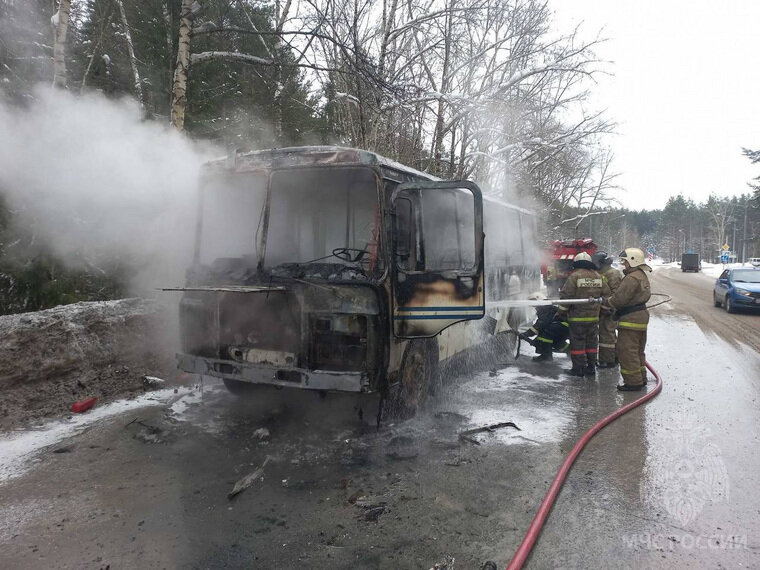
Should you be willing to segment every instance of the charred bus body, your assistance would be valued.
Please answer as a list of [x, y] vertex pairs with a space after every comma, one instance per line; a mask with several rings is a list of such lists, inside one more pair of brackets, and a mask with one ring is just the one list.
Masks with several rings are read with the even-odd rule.
[[180, 307], [182, 352], [178, 356], [179, 367], [187, 372], [220, 377], [233, 393], [255, 384], [326, 391], [381, 393], [411, 411], [422, 405], [441, 365], [516, 325], [519, 315], [502, 308], [487, 311], [485, 302], [517, 297], [538, 285], [540, 254], [533, 249], [534, 219], [528, 211], [483, 198], [475, 183], [441, 181], [366, 151], [334, 147], [300, 147], [238, 154], [203, 166], [194, 264], [188, 271]]

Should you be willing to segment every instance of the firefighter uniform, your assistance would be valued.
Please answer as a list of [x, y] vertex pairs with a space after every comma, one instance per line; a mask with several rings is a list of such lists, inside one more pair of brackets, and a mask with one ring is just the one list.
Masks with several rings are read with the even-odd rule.
[[[638, 263], [638, 255], [634, 262], [636, 266], [627, 265], [621, 282], [616, 291], [604, 302], [614, 313], [614, 317], [617, 321], [617, 331], [618, 335], [616, 347], [624, 389], [641, 389], [646, 380], [645, 351], [649, 314], [645, 304], [651, 297], [650, 283], [646, 272], [651, 270], [643, 261], [642, 253], [642, 262]], [[623, 253], [634, 250], [630, 248]]]
[[[560, 311], [567, 314], [567, 318], [570, 328], [570, 352], [572, 363], [572, 369], [568, 372], [573, 376], [594, 375], [597, 358], [599, 333], [599, 319], [600, 305], [593, 303], [587, 304], [577, 304], [566, 306], [560, 305]], [[610, 295], [609, 287], [596, 270], [590, 256], [585, 253], [580, 253], [575, 257], [573, 265], [574, 270], [566, 281], [560, 292], [560, 299], [600, 297]]]
[[[615, 365], [616, 361], [616, 325], [611, 311], [603, 309], [600, 313], [599, 328], [599, 361], [600, 367], [611, 367]], [[602, 265], [599, 272], [609, 287], [611, 294], [614, 294], [621, 282], [623, 277], [622, 273], [610, 265]]]
[[[536, 307], [536, 320], [529, 330], [521, 334], [521, 338], [531, 343], [536, 349], [538, 356], [532, 359], [539, 362], [551, 361], [553, 351], [563, 351], [569, 348], [568, 338], [569, 332], [568, 322], [558, 314], [558, 308], [552, 305]], [[537, 300], [545, 298], [540, 294], [534, 294], [529, 297], [530, 300]], [[536, 337], [535, 341], [529, 340], [534, 336]]]

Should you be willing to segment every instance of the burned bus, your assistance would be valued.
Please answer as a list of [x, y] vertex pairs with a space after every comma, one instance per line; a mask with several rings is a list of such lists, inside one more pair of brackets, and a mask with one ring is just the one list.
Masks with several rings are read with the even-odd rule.
[[531, 212], [483, 197], [478, 187], [470, 181], [443, 181], [370, 152], [338, 147], [304, 147], [240, 153], [203, 165], [193, 266], [188, 271], [180, 306], [181, 349], [177, 365], [186, 372], [221, 378], [230, 391], [238, 393], [257, 385], [381, 395], [383, 400], [411, 413], [421, 406], [437, 380], [441, 366], [516, 325], [516, 314], [504, 308], [489, 309], [487, 303], [522, 296], [539, 285], [541, 256], [534, 248], [534, 219]]

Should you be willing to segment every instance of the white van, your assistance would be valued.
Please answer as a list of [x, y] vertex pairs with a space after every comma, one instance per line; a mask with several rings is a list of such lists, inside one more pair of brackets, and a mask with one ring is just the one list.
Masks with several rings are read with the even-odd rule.
[[760, 257], [753, 257], [748, 260], [751, 265], [755, 267], [760, 267]]

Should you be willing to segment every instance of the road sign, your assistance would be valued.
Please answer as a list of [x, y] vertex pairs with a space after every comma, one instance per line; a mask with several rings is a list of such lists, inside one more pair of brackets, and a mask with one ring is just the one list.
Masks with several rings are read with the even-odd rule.
[[725, 253], [721, 255], [721, 263], [725, 263], [724, 264], [729, 262], [729, 255], [726, 253]]
[[729, 246], [728, 244], [724, 244], [722, 247], [722, 248], [724, 251], [728, 251], [729, 250]]

